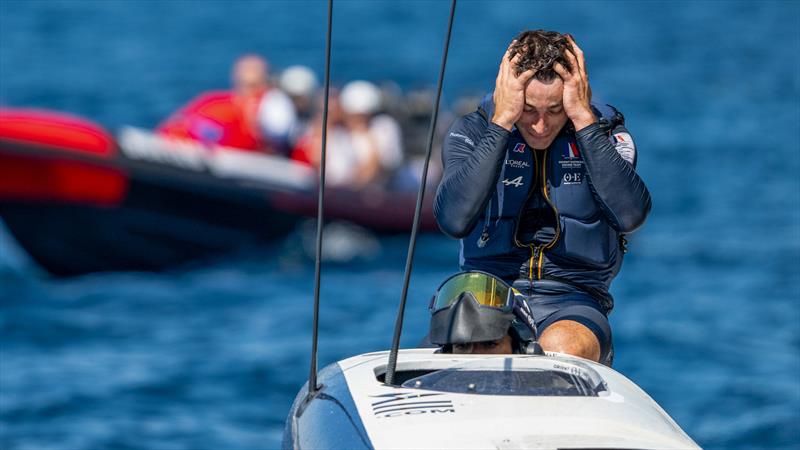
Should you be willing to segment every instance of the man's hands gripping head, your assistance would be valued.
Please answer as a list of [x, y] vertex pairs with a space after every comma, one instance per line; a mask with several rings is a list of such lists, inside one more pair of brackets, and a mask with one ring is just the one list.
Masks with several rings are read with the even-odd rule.
[[583, 53], [571, 36], [542, 30], [522, 32], [511, 44], [502, 59], [498, 74], [493, 98], [495, 106], [492, 122], [508, 130], [515, 125], [529, 145], [537, 149], [547, 149], [568, 120], [572, 120], [577, 131], [597, 121], [590, 107], [591, 93], [586, 72]]
[[558, 62], [554, 63], [553, 68], [563, 82], [563, 108], [577, 131], [582, 129], [594, 123], [596, 119], [590, 107], [591, 97], [591, 90], [585, 65], [584, 54], [571, 35], [567, 33], [566, 37], [571, 47], [565, 50], [564, 56], [570, 62], [571, 70]]
[[511, 49], [518, 41], [514, 40], [505, 52], [500, 65], [493, 97], [495, 107], [492, 122], [508, 130], [512, 128], [521, 117], [525, 104], [525, 89], [529, 81], [537, 71], [530, 69], [518, 74], [516, 69], [522, 56], [521, 52], [511, 57]]

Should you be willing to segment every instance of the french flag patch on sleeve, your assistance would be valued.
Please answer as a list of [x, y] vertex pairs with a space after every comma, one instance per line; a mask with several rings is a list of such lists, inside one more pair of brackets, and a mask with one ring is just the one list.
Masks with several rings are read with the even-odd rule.
[[632, 138], [630, 134], [626, 132], [621, 132], [613, 135], [615, 148], [619, 155], [626, 161], [633, 165], [636, 158], [636, 149]]

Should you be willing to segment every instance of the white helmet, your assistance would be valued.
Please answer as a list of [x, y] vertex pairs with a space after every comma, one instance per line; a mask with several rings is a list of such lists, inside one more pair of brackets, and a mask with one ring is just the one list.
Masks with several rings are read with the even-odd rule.
[[381, 108], [381, 93], [377, 86], [367, 81], [357, 80], [349, 83], [345, 85], [341, 92], [340, 97], [341, 106], [344, 112], [351, 114], [374, 114]]
[[284, 70], [280, 78], [280, 87], [289, 95], [297, 97], [309, 97], [313, 95], [318, 86], [318, 82], [316, 76], [312, 70], [305, 66], [299, 65], [295, 65]]

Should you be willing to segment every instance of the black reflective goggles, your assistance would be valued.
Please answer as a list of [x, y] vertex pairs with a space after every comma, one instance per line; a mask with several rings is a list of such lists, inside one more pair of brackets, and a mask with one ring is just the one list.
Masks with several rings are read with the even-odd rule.
[[523, 295], [518, 291], [500, 279], [488, 273], [479, 271], [468, 271], [453, 275], [444, 281], [439, 287], [431, 300], [429, 308], [432, 313], [448, 308], [454, 304], [463, 292], [471, 292], [480, 307], [497, 309], [506, 312], [511, 312], [537, 336], [537, 332], [532, 312]]

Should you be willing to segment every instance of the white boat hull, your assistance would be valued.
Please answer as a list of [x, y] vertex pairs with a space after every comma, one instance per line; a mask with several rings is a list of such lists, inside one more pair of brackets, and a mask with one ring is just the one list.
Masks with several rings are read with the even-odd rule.
[[474, 449], [497, 448], [531, 449], [602, 448], [629, 449], [676, 449], [699, 448], [649, 396], [631, 381], [608, 367], [579, 358], [556, 354], [545, 356], [510, 355], [457, 355], [435, 354], [432, 349], [402, 350], [398, 360], [397, 377], [406, 387], [388, 386], [382, 383], [388, 352], [361, 355], [330, 365], [320, 373], [321, 393], [313, 400], [305, 404], [306, 388], [299, 394], [288, 417], [284, 437], [284, 448], [335, 448]]

